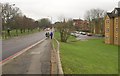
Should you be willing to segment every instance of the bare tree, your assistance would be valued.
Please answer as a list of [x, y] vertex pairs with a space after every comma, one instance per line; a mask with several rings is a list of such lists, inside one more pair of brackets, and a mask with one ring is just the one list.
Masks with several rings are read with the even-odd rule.
[[85, 19], [89, 21], [89, 25], [91, 30], [91, 32], [97, 34], [95, 33], [100, 34], [103, 30], [104, 26], [103, 21], [106, 11], [105, 11], [101, 9], [90, 9], [92, 10], [88, 10], [85, 15]]
[[13, 20], [12, 25], [13, 27], [12, 28], [16, 30], [16, 34], [18, 37], [18, 30], [22, 29], [23, 27], [23, 17], [19, 15], [16, 15]]
[[9, 3], [4, 3], [6, 4], [2, 4], [2, 16], [1, 14], [2, 18], [2, 24], [3, 32], [5, 32], [5, 36], [4, 34], [5, 38], [8, 36], [8, 37], [12, 35], [11, 34], [10, 32], [14, 30], [16, 30], [16, 34], [18, 37], [18, 30], [20, 30], [22, 34], [23, 33], [26, 32], [27, 29], [29, 33], [30, 29], [31, 31], [39, 26], [36, 26], [35, 20], [34, 20], [31, 18], [29, 18], [22, 14], [19, 8], [14, 6], [16, 5], [14, 4], [10, 5]]
[[20, 13], [20, 9], [16, 7], [13, 6], [16, 4], [11, 5], [8, 3], [4, 3], [6, 4], [2, 4], [2, 20], [3, 30], [7, 30], [8, 35], [10, 35], [10, 30], [14, 29], [11, 27], [13, 27], [12, 24], [13, 20], [14, 22], [14, 17]]
[[70, 35], [70, 31], [71, 32], [73, 28], [72, 29], [73, 25], [73, 21], [71, 20], [65, 21], [65, 18], [63, 22], [56, 23], [58, 24], [56, 25], [58, 30], [59, 30], [60, 34], [61, 42], [67, 42], [68, 39]]

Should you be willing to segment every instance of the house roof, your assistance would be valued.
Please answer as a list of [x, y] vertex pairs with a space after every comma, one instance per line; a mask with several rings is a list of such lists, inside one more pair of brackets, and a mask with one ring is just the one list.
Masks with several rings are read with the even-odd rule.
[[107, 15], [111, 18], [113, 18], [114, 17], [112, 13], [107, 13]]
[[[111, 18], [115, 17], [120, 16], [120, 8], [115, 8], [111, 13], [107, 13], [107, 15]], [[117, 9], [117, 14], [116, 12]]]
[[117, 10], [120, 12], [120, 8], [114, 8]]
[[114, 8], [118, 11], [117, 15], [120, 16], [120, 8]]
[[81, 19], [73, 19], [73, 21], [84, 21]]

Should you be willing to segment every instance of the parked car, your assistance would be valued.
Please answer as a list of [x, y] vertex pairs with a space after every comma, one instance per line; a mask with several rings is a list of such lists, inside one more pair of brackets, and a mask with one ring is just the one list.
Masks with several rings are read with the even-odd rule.
[[87, 33], [87, 36], [92, 36], [92, 33]]
[[76, 31], [74, 32], [78, 34], [79, 32], [80, 31]]
[[75, 33], [71, 33], [72, 36], [75, 36]]
[[79, 32], [79, 34], [82, 34], [82, 32]]
[[77, 37], [80, 35], [80, 34], [73, 32], [72, 31], [71, 35]]
[[75, 32], [75, 37], [77, 37], [81, 34], [76, 33]]
[[80, 34], [85, 35], [86, 35], [86, 32], [83, 32]]
[[48, 31], [51, 29], [49, 28], [44, 29], [47, 31]]

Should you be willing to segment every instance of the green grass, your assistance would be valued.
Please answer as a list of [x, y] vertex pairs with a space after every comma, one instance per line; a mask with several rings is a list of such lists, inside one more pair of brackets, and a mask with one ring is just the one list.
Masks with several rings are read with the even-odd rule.
[[[74, 37], [70, 37], [67, 43], [60, 42], [60, 52], [62, 63], [63, 70], [65, 74], [117, 74], [118, 72], [118, 48], [117, 46], [104, 44], [104, 39], [91, 39], [87, 41], [79, 41], [75, 40], [75, 38]], [[55, 36], [59, 41], [60, 37], [59, 39], [59, 34], [57, 33], [55, 33]]]
[[52, 43], [53, 47], [53, 49], [54, 47], [56, 51], [57, 49], [57, 43], [55, 39], [52, 39], [53, 45]]

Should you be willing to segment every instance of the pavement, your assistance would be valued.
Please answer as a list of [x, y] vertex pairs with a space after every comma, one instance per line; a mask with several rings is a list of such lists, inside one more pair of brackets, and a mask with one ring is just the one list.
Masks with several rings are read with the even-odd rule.
[[2, 73], [5, 74], [50, 74], [50, 70], [51, 66], [50, 68], [51, 63], [50, 65], [51, 57], [51, 49], [52, 51], [51, 39], [47, 39], [45, 40], [39, 44], [35, 46], [19, 56], [9, 61], [10, 62], [2, 66]]
[[40, 31], [42, 32], [36, 32], [38, 33], [31, 34], [24, 36], [19, 36], [11, 39], [5, 40], [2, 41], [2, 60], [3, 60], [11, 56], [12, 55], [13, 55], [18, 52], [19, 52], [27, 47], [28, 47], [33, 44], [43, 39], [44, 37], [45, 39], [45, 31]]

